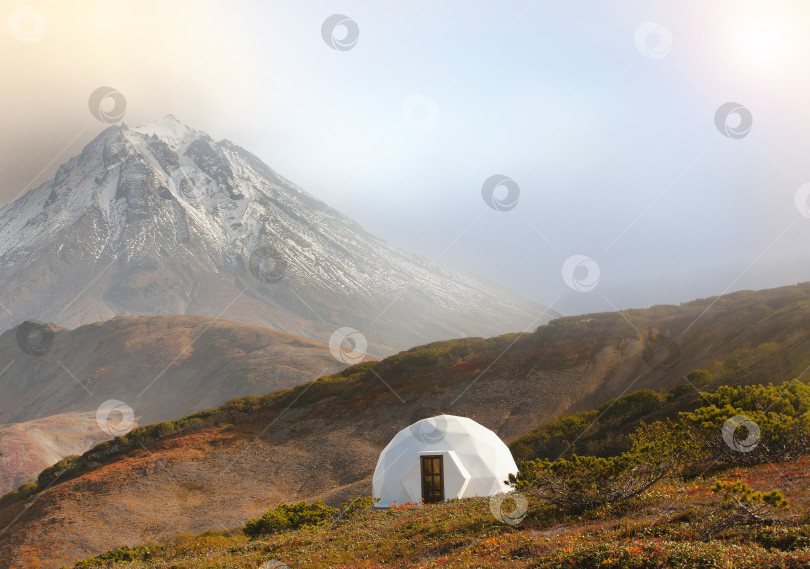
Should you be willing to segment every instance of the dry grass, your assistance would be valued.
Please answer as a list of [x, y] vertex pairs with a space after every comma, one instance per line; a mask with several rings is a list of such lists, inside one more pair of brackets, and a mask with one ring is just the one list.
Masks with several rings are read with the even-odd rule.
[[[810, 519], [804, 514], [810, 506], [810, 491], [803, 482], [810, 476], [810, 462], [805, 461], [726, 471], [710, 478], [691, 481], [669, 480], [627, 505], [588, 512], [577, 516], [566, 515], [531, 498], [527, 517], [517, 527], [500, 523], [491, 515], [488, 498], [460, 500], [430, 507], [400, 510], [371, 510], [357, 518], [325, 527], [291, 531], [250, 541], [237, 532], [188, 538], [182, 545], [171, 542], [151, 545], [150, 553], [128, 562], [89, 562], [80, 566], [192, 569], [254, 568], [263, 562], [274, 558], [295, 569], [410, 567], [479, 568], [537, 568], [560, 569], [566, 567], [640, 569], [648, 567], [715, 567], [719, 568], [806, 567], [810, 559]], [[704, 532], [718, 515], [720, 498], [710, 491], [714, 481], [745, 478], [758, 488], [781, 488], [792, 501], [791, 510], [784, 515], [799, 514], [792, 522], [777, 526], [739, 526], [706, 541]]]

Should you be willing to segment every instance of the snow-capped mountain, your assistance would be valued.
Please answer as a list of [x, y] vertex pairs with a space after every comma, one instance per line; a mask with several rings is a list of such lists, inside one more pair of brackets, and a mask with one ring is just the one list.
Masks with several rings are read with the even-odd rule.
[[365, 334], [375, 354], [439, 339], [517, 331], [546, 322], [554, 313], [512, 292], [480, 278], [449, 273], [412, 254], [402, 253], [364, 231], [358, 224], [286, 180], [246, 150], [226, 140], [217, 142], [171, 117], [141, 127], [113, 126], [103, 131], [77, 155], [61, 166], [53, 179], [32, 190], [0, 210], [0, 330], [32, 318], [71, 327], [120, 315], [182, 313], [215, 316], [327, 340], [337, 327], [351, 327]]

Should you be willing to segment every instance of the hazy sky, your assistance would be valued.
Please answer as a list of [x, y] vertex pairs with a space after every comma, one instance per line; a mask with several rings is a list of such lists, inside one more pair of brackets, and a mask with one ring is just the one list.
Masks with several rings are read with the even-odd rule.
[[[0, 204], [51, 177], [56, 168], [108, 125], [91, 115], [87, 100], [97, 87], [112, 86], [126, 98], [125, 123], [139, 125], [170, 113], [191, 126], [245, 147], [304, 189], [359, 221], [370, 232], [446, 265], [484, 275], [567, 314], [682, 301], [744, 288], [763, 288], [810, 279], [810, 205], [800, 188], [810, 181], [810, 2], [736, 1], [421, 1], [91, 2], [3, 2], [0, 17], [9, 24], [0, 34], [1, 103]], [[494, 209], [485, 202], [481, 189], [494, 174], [512, 179], [494, 189]], [[350, 18], [331, 33], [323, 25], [335, 13]]]

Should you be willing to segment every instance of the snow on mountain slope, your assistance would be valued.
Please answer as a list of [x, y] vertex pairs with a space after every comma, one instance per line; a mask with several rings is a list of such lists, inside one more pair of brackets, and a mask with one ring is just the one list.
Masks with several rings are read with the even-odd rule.
[[218, 316], [326, 340], [337, 327], [350, 326], [367, 335], [373, 353], [381, 354], [434, 340], [469, 335], [490, 335], [537, 326], [556, 314], [496, 284], [468, 275], [454, 275], [412, 254], [400, 252], [363, 230], [356, 222], [304, 192], [245, 150], [226, 140], [215, 142], [208, 135], [184, 125], [171, 116], [143, 127], [111, 126], [59, 168], [54, 178], [0, 209], [0, 328], [9, 328], [28, 318], [72, 326], [120, 315], [182, 313]]

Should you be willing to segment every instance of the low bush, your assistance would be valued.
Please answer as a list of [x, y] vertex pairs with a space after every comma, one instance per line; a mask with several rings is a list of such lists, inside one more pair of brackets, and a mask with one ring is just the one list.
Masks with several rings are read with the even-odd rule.
[[70, 471], [81, 457], [78, 455], [69, 455], [51, 466], [43, 470], [39, 475], [36, 483], [37, 487], [37, 491], [42, 491], [66, 473]]
[[135, 547], [124, 546], [113, 549], [94, 557], [77, 562], [72, 569], [86, 569], [109, 566], [112, 563], [123, 562], [146, 561], [151, 559], [164, 557], [168, 552], [168, 546], [164, 545], [149, 544]]
[[599, 422], [601, 426], [610, 428], [625, 425], [659, 409], [665, 404], [668, 398], [667, 394], [647, 389], [636, 391], [609, 401], [601, 406], [598, 410]]
[[292, 530], [311, 528], [336, 523], [342, 520], [355, 518], [374, 506], [375, 500], [370, 496], [356, 498], [335, 508], [329, 507], [320, 499], [311, 504], [300, 502], [296, 504], [282, 504], [268, 511], [260, 518], [248, 521], [243, 529], [244, 534], [252, 538], [265, 534], [269, 534]]
[[766, 548], [774, 548], [783, 551], [793, 551], [801, 549], [810, 549], [810, 530], [807, 526], [801, 527], [789, 527], [782, 525], [773, 525], [760, 528], [754, 536], [754, 541]]
[[768, 492], [754, 491], [748, 484], [738, 481], [732, 483], [719, 481], [711, 488], [714, 493], [722, 493], [723, 499], [721, 505], [721, 509], [725, 514], [711, 525], [705, 537], [709, 538], [726, 529], [741, 525], [751, 525], [758, 524], [771, 526], [784, 523], [786, 519], [774, 517], [777, 512], [788, 507], [790, 503], [779, 490], [775, 489]]
[[270, 534], [279, 532], [323, 525], [338, 515], [338, 510], [327, 506], [321, 499], [311, 504], [300, 502], [296, 504], [283, 504], [268, 511], [261, 517], [247, 522], [243, 531], [249, 537], [256, 537], [263, 534]]
[[375, 499], [370, 496], [356, 498], [347, 503], [341, 504], [338, 509], [338, 518], [345, 519], [351, 519], [357, 517], [368, 510], [374, 507], [379, 498]]
[[597, 415], [597, 411], [586, 411], [580, 413], [565, 415], [543, 425], [528, 434], [521, 437], [511, 445], [512, 454], [518, 463], [535, 459], [555, 459], [560, 456], [580, 438], [587, 434], [588, 429], [593, 423]]
[[515, 460], [519, 463], [536, 459], [547, 459], [552, 460], [573, 454], [603, 457], [617, 456], [631, 448], [632, 443], [627, 434], [646, 416], [663, 408], [671, 396], [666, 393], [662, 393], [647, 389], [634, 392], [609, 401], [596, 410], [564, 415], [543, 425], [516, 440], [510, 447]]
[[779, 385], [722, 386], [713, 393], [702, 393], [701, 398], [710, 404], [686, 413], [680, 413], [682, 438], [687, 438], [700, 448], [705, 462], [735, 465], [752, 465], [768, 462], [793, 460], [810, 453], [810, 386], [796, 380]]
[[677, 437], [675, 426], [669, 422], [657, 422], [650, 425], [643, 425], [631, 436], [632, 446], [630, 451], [614, 457], [574, 456], [570, 459], [562, 459], [553, 462], [545, 459], [524, 463], [517, 476], [510, 476], [510, 483], [519, 490], [527, 491], [552, 504], [574, 513], [592, 508], [624, 502], [642, 494], [667, 475], [678, 469], [683, 458], [694, 449]]

